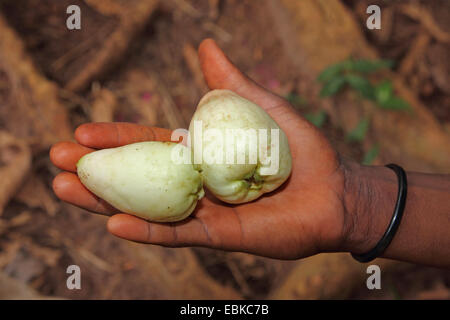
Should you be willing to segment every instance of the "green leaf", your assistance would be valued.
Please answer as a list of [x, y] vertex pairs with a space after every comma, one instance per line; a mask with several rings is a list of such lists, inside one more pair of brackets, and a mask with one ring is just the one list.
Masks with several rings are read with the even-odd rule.
[[382, 82], [375, 87], [375, 97], [377, 102], [381, 104], [382, 104], [393, 98], [393, 91], [392, 82], [387, 80]]
[[322, 97], [326, 97], [331, 96], [335, 94], [342, 88], [346, 81], [345, 77], [341, 76], [339, 76], [334, 78], [328, 82], [324, 84], [321, 90], [320, 95]]
[[307, 100], [301, 96], [295, 93], [291, 92], [285, 97], [292, 105], [297, 106], [302, 106], [307, 105]]
[[356, 75], [349, 74], [345, 76], [347, 82], [350, 86], [351, 87], [361, 93], [363, 97], [368, 98], [366, 99], [374, 100], [375, 93], [374, 92], [374, 88], [373, 86], [368, 79], [365, 78], [357, 75]]
[[362, 163], [364, 165], [370, 165], [375, 160], [379, 153], [379, 149], [378, 145], [375, 145], [365, 153]]
[[360, 59], [358, 60], [348, 59], [329, 66], [321, 72], [317, 79], [320, 82], [325, 83], [330, 81], [334, 78], [339, 76], [344, 71], [353, 71], [363, 73], [369, 73], [385, 68], [392, 68], [395, 63], [391, 60], [376, 60]]
[[347, 134], [347, 140], [352, 141], [356, 141], [360, 142], [363, 141], [366, 136], [370, 123], [368, 118], [367, 117], [363, 119], [362, 119], [352, 131]]
[[320, 82], [325, 83], [330, 81], [334, 78], [339, 75], [339, 74], [344, 68], [344, 64], [342, 63], [338, 63], [333, 65], [332, 65], [323, 70], [317, 79]]
[[362, 73], [371, 73], [380, 70], [380, 69], [391, 68], [394, 66], [394, 62], [391, 60], [376, 60], [361, 59], [357, 60], [350, 60], [351, 62], [348, 66], [347, 70], [352, 71], [354, 71]]
[[317, 127], [322, 127], [325, 122], [327, 115], [326, 111], [322, 110], [315, 113], [311, 113], [305, 114], [305, 118]]
[[411, 109], [408, 103], [404, 100], [400, 98], [396, 97], [390, 97], [389, 99], [383, 102], [379, 102], [379, 106], [384, 109], [393, 110], [411, 110]]

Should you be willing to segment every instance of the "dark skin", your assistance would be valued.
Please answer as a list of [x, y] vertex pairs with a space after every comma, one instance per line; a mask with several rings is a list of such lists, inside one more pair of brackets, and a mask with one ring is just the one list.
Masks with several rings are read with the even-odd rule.
[[[199, 57], [206, 82], [211, 89], [229, 89], [259, 105], [278, 123], [288, 137], [293, 160], [292, 175], [280, 188], [250, 203], [235, 205], [228, 205], [207, 194], [190, 217], [183, 221], [174, 223], [152, 223], [127, 214], [119, 213], [103, 200], [96, 197], [82, 185], [76, 174], [76, 162], [85, 154], [98, 149], [116, 147], [140, 141], [170, 141], [170, 130], [126, 123], [90, 123], [81, 125], [75, 132], [76, 142], [62, 142], [53, 146], [50, 152], [51, 161], [64, 171], [55, 177], [53, 184], [54, 191], [60, 199], [90, 211], [111, 216], [107, 224], [108, 231], [119, 237], [134, 241], [172, 247], [201, 246], [234, 251], [241, 251], [279, 259], [296, 259], [324, 252], [335, 252], [340, 251], [362, 253], [374, 247], [384, 232], [392, 215], [397, 195], [397, 179], [394, 172], [384, 167], [366, 167], [341, 159], [324, 135], [295, 111], [286, 100], [262, 88], [239, 71], [227, 58], [213, 40], [207, 39], [202, 42], [199, 48]], [[409, 189], [407, 204], [400, 228], [384, 256], [390, 258], [437, 266], [450, 266], [450, 177], [446, 175], [431, 175], [408, 172]]]

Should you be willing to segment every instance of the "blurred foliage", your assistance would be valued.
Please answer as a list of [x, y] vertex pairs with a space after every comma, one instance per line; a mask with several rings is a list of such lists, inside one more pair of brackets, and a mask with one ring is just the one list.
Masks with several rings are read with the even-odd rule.
[[289, 92], [285, 97], [285, 99], [289, 101], [294, 107], [301, 107], [307, 105], [307, 101], [305, 98], [294, 92]]
[[323, 84], [322, 89], [320, 93], [321, 97], [327, 97], [335, 95], [347, 85], [352, 89], [358, 92], [362, 97], [375, 102], [377, 106], [383, 109], [398, 110], [405, 110], [410, 109], [408, 103], [394, 94], [392, 84], [390, 80], [385, 80], [377, 84], [373, 84], [369, 81], [368, 76], [373, 73], [382, 69], [391, 68], [395, 64], [390, 60], [367, 60], [363, 59], [359, 60], [348, 59], [344, 61], [330, 66], [323, 71], [318, 77], [318, 81]]
[[[392, 110], [411, 110], [407, 102], [395, 95], [391, 80], [384, 80], [375, 84], [369, 80], [369, 76], [378, 71], [385, 69], [389, 69], [394, 66], [394, 62], [390, 60], [372, 60], [362, 59], [356, 60], [351, 58], [330, 66], [321, 72], [317, 79], [323, 85], [320, 94], [321, 97], [329, 97], [337, 94], [343, 89], [347, 87], [358, 92], [361, 97], [374, 102], [377, 107], [381, 109]], [[360, 142], [364, 141], [370, 126], [370, 117], [365, 117], [359, 121], [355, 128], [348, 133], [346, 137], [347, 141]], [[371, 164], [377, 156], [379, 152], [379, 148], [377, 144], [368, 150], [364, 156], [363, 160], [363, 164]], [[314, 123], [312, 120], [316, 122], [320, 120], [319, 115], [312, 115], [309, 120]]]
[[370, 148], [365, 154], [362, 161], [362, 164], [366, 165], [370, 165], [375, 160], [379, 153], [379, 147], [380, 146], [376, 145]]
[[309, 113], [305, 114], [305, 117], [306, 119], [317, 127], [321, 128], [325, 122], [327, 117], [327, 114], [325, 110], [320, 110], [317, 112], [313, 113]]
[[368, 118], [367, 117], [362, 119], [352, 131], [347, 134], [347, 140], [351, 141], [355, 141], [362, 142], [366, 136], [369, 126], [370, 123]]

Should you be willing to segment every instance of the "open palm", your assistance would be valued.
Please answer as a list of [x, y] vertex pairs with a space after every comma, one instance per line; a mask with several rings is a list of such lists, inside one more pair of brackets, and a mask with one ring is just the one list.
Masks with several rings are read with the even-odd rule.
[[343, 203], [344, 173], [338, 156], [325, 137], [312, 125], [296, 113], [287, 101], [267, 91], [242, 74], [226, 57], [213, 40], [207, 39], [202, 42], [199, 49], [199, 55], [205, 79], [211, 89], [229, 89], [261, 106], [279, 125], [288, 137], [293, 160], [291, 177], [277, 190], [249, 203], [237, 205], [225, 204], [208, 194], [201, 200], [193, 214], [186, 220], [173, 223], [152, 223], [130, 215], [121, 213], [88, 191], [81, 183], [76, 174], [76, 163], [81, 156], [96, 149], [116, 147], [136, 142], [153, 140], [170, 141], [170, 130], [126, 123], [92, 123], [81, 125], [74, 134], [78, 143], [61, 142], [53, 146], [50, 152], [51, 162], [65, 171], [56, 176], [53, 183], [54, 191], [60, 199], [91, 211], [111, 215], [108, 221], [108, 230], [116, 236], [135, 241], [168, 246], [203, 246], [235, 251], [242, 251], [275, 258], [292, 259], [303, 257], [320, 252], [337, 250], [343, 239], [345, 212]]

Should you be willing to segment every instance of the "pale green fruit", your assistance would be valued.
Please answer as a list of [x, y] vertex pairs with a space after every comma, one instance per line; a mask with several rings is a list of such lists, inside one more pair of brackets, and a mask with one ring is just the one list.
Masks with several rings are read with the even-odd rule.
[[204, 194], [201, 175], [194, 168], [192, 164], [178, 164], [172, 160], [172, 152], [175, 147], [187, 148], [170, 142], [140, 142], [116, 148], [99, 150], [82, 157], [77, 164], [77, 173], [82, 183], [93, 193], [106, 201], [119, 210], [151, 221], [166, 222], [182, 220], [192, 213], [198, 201]]
[[[245, 203], [258, 198], [263, 194], [275, 190], [290, 176], [292, 160], [287, 137], [274, 120], [259, 106], [228, 90], [213, 90], [202, 98], [191, 121], [189, 129], [193, 153], [197, 158], [193, 158], [195, 166], [200, 169], [206, 187], [218, 198], [229, 203]], [[261, 145], [255, 141], [254, 145], [257, 151], [257, 159], [250, 164], [249, 151], [249, 143], [242, 150], [241, 154], [245, 153], [246, 161], [239, 164], [236, 156], [238, 152], [235, 148], [235, 161], [231, 164], [226, 160], [229, 153], [228, 145], [236, 148], [238, 139], [234, 139], [230, 142], [225, 142], [230, 135], [230, 129], [240, 129], [246, 132], [251, 128], [259, 134], [260, 129], [266, 129], [267, 144]], [[261, 150], [266, 150], [266, 154], [273, 157], [278, 156], [278, 164], [275, 171], [267, 172], [268, 163], [261, 160], [268, 159], [260, 154]], [[279, 129], [276, 141], [272, 141], [270, 131], [272, 129]], [[223, 156], [221, 163], [205, 160], [205, 153], [213, 158], [219, 159]], [[196, 121], [201, 121], [200, 127], [203, 135], [196, 134]], [[217, 135], [206, 135], [209, 129], [214, 129]], [[199, 150], [199, 140], [201, 140], [202, 156], [198, 156]], [[278, 142], [278, 149], [273, 145]], [[221, 142], [220, 136], [225, 137]]]

